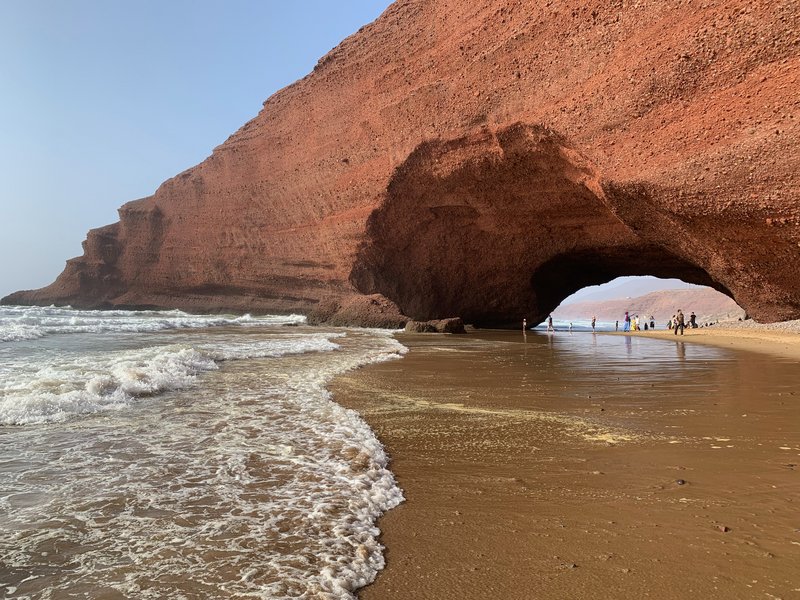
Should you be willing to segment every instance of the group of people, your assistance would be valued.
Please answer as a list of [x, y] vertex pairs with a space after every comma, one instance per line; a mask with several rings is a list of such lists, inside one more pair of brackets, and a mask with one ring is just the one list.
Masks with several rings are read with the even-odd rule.
[[[631, 316], [627, 310], [625, 314], [623, 327], [623, 331], [631, 331], [648, 330], [648, 321], [646, 317], [640, 321], [639, 315], [635, 315]], [[649, 319], [649, 329], [655, 330], [655, 318], [651, 315]], [[619, 329], [619, 323], [617, 320], [615, 328], [618, 332]]]
[[[682, 336], [685, 326], [686, 328], [684, 315], [680, 309], [678, 309], [677, 314], [673, 315], [672, 319], [668, 323], [668, 329], [673, 330], [676, 335], [677, 335], [679, 329]], [[697, 328], [696, 316], [694, 312], [690, 314], [688, 327]]]
[[[685, 327], [697, 328], [696, 316], [694, 312], [690, 314], [688, 326], [686, 324], [685, 317], [681, 309], [678, 309], [676, 314], [667, 322], [667, 329], [672, 331], [677, 335], [679, 330], [681, 335], [683, 335]], [[625, 313], [623, 331], [636, 331], [642, 329], [638, 315], [631, 316], [627, 310]], [[649, 321], [649, 329], [655, 330], [655, 317], [651, 315]], [[643, 328], [646, 332], [648, 329], [648, 323], [645, 318]], [[617, 331], [619, 321], [617, 324]]]
[[[626, 310], [623, 323], [623, 331], [627, 331], [656, 330], [655, 318], [652, 314], [648, 319], [645, 317], [640, 319], [639, 315], [630, 315], [629, 311]], [[686, 323], [684, 314], [681, 309], [678, 309], [676, 314], [667, 322], [667, 329], [673, 331], [677, 336], [679, 329], [682, 336], [685, 328], [686, 327], [697, 328], [696, 316], [694, 312], [690, 314], [688, 326]], [[555, 331], [553, 324], [553, 319], [551, 314], [547, 320], [547, 332]], [[593, 333], [596, 327], [596, 317], [592, 316], [591, 323]], [[523, 331], [527, 330], [527, 320], [523, 318]], [[615, 330], [619, 332], [619, 321], [616, 321]], [[572, 332], [572, 322], [569, 325], [569, 331]]]

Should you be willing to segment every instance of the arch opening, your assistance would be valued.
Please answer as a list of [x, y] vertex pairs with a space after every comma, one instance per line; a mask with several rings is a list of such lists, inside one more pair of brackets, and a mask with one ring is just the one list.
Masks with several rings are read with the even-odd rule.
[[517, 327], [524, 317], [532, 324], [541, 321], [569, 295], [587, 286], [604, 283], [620, 276], [650, 275], [675, 278], [713, 288], [732, 297], [731, 291], [698, 263], [654, 242], [643, 239], [612, 210], [605, 195], [606, 186], [590, 162], [557, 133], [542, 127], [518, 124], [499, 130], [483, 129], [470, 136], [448, 141], [427, 142], [418, 147], [394, 173], [381, 205], [368, 219], [366, 238], [359, 251], [349, 280], [361, 294], [381, 294], [395, 303], [404, 314], [418, 321], [457, 316], [480, 327]]
[[[668, 328], [679, 307], [683, 310], [688, 324], [691, 314], [695, 315], [694, 323], [699, 327], [713, 326], [723, 322], [746, 318], [745, 312], [729, 295], [705, 285], [693, 284], [677, 278], [664, 278], [649, 276], [623, 276], [600, 285], [587, 286], [564, 299], [551, 314], [555, 330], [584, 331], [593, 331], [591, 324], [595, 319], [597, 331], [625, 330], [625, 316], [639, 319], [639, 328], [645, 330], [654, 329], [663, 330]], [[542, 322], [538, 328], [547, 329], [547, 322]]]
[[733, 299], [731, 292], [723, 285], [711, 278], [709, 274], [699, 267], [656, 246], [644, 245], [630, 248], [596, 249], [558, 256], [543, 264], [531, 277], [531, 287], [542, 308], [548, 308], [545, 312], [550, 313], [558, 309], [565, 299], [584, 288], [608, 283], [620, 277], [641, 276], [650, 276], [662, 279], [678, 279], [686, 283], [708, 287]]

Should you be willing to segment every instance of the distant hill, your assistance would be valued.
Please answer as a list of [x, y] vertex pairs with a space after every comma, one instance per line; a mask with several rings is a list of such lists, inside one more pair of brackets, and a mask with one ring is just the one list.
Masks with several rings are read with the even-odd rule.
[[653, 316], [660, 327], [676, 313], [677, 309], [682, 309], [687, 318], [693, 310], [696, 314], [698, 323], [713, 322], [717, 320], [737, 319], [744, 316], [744, 311], [729, 297], [710, 288], [703, 287], [697, 288], [656, 291], [639, 297], [597, 301], [578, 302], [560, 306], [553, 312], [553, 317], [559, 320], [586, 320], [595, 315], [599, 321], [623, 321], [625, 311], [629, 311], [631, 315]]
[[627, 277], [620, 277], [610, 282], [597, 286], [586, 287], [564, 300], [564, 304], [572, 304], [578, 302], [593, 302], [619, 299], [624, 298], [634, 298], [658, 291], [686, 289], [701, 289], [705, 286], [686, 283], [679, 279], [665, 279], [648, 276], [629, 276]]

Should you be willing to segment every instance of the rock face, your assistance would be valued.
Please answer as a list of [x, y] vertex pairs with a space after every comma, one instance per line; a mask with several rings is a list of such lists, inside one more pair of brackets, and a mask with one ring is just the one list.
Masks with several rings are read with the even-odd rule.
[[412, 333], [466, 333], [464, 324], [461, 318], [456, 317], [446, 319], [426, 321], [408, 321], [405, 326], [405, 331]]
[[197, 166], [165, 182], [153, 196], [122, 206], [119, 223], [89, 232], [81, 258], [72, 259], [56, 282], [41, 290], [16, 293], [2, 301], [20, 303], [67, 303], [81, 307], [158, 306], [195, 310], [298, 311], [329, 321], [396, 325], [408, 317], [422, 321], [455, 315], [482, 326], [538, 322], [573, 291], [623, 275], [649, 274], [708, 285], [733, 297], [754, 319], [769, 321], [800, 318], [800, 2], [747, 0], [531, 1], [402, 0], [320, 60], [311, 74], [268, 99], [262, 111]]

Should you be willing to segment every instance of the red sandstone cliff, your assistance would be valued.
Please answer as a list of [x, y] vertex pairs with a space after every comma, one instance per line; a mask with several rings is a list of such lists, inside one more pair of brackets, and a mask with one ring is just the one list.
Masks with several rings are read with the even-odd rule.
[[729, 294], [757, 320], [800, 318], [800, 80], [800, 4], [793, 0], [755, 1], [631, 0], [601, 1], [401, 0], [322, 59], [311, 74], [267, 100], [261, 113], [228, 139], [203, 163], [165, 182], [153, 196], [122, 206], [119, 223], [89, 232], [82, 257], [70, 260], [60, 278], [44, 289], [11, 295], [3, 302], [72, 304], [76, 306], [171, 306], [198, 310], [299, 311], [344, 321], [391, 323], [402, 313], [418, 319], [461, 315], [466, 321], [487, 324], [541, 319], [572, 291], [622, 275], [648, 274], [710, 285]]

